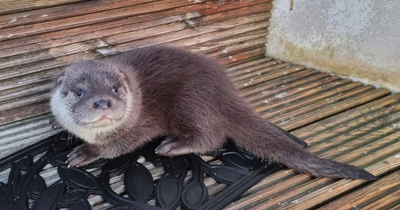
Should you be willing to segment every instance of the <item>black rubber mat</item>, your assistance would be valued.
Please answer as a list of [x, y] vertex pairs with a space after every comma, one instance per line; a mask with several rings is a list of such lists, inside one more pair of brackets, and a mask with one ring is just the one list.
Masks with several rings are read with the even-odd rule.
[[[0, 182], [0, 205], [2, 210], [19, 210], [36, 209], [40, 210], [66, 208], [71, 209], [92, 209], [87, 199], [91, 195], [100, 195], [107, 202], [114, 206], [108, 209], [119, 210], [136, 209], [141, 210], [164, 209], [174, 209], [180, 206], [184, 209], [221, 209], [233, 201], [259, 181], [281, 167], [274, 163], [264, 162], [228, 143], [223, 149], [212, 154], [224, 164], [220, 165], [211, 165], [196, 155], [188, 155], [171, 158], [155, 156], [154, 150], [158, 143], [156, 140], [132, 153], [110, 160], [100, 160], [81, 168], [67, 168], [65, 163], [67, 155], [73, 147], [82, 143], [67, 132], [61, 132], [34, 145], [11, 155], [0, 160], [0, 170], [3, 174], [9, 171], [7, 183]], [[224, 190], [209, 198], [207, 189], [203, 181], [205, 175], [227, 185]], [[137, 161], [140, 156], [144, 156], [146, 160], [157, 166], [163, 167], [164, 172], [160, 179], [155, 181], [147, 168]], [[57, 167], [57, 172], [60, 179], [48, 186], [41, 174], [47, 164]], [[122, 174], [124, 178], [123, 183], [126, 191], [124, 195], [116, 193], [110, 186], [110, 179]], [[96, 168], [101, 168], [101, 173], [97, 176], [87, 171]], [[192, 179], [184, 185], [184, 180], [190, 170]], [[156, 200], [155, 206], [147, 204], [150, 199]], [[300, 144], [305, 145], [301, 140], [296, 139]], [[39, 154], [43, 155], [38, 158], [34, 159]]]

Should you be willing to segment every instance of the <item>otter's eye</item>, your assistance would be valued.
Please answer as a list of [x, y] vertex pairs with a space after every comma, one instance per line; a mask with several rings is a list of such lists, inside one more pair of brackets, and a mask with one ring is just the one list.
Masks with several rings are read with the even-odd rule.
[[119, 92], [118, 91], [118, 88], [116, 87], [112, 87], [112, 91], [115, 93]]
[[81, 97], [83, 96], [83, 91], [80, 89], [79, 88], [76, 92], [76, 96]]

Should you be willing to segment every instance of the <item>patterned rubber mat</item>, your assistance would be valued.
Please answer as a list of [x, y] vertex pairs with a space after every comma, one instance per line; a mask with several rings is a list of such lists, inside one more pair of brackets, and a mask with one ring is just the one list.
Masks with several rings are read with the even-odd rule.
[[[104, 201], [112, 205], [107, 209], [118, 210], [138, 209], [142, 210], [169, 209], [221, 209], [232, 202], [254, 185], [267, 176], [281, 167], [274, 163], [263, 162], [244, 151], [228, 143], [224, 148], [211, 154], [220, 164], [216, 165], [204, 160], [200, 157], [192, 154], [173, 158], [159, 157], [154, 154], [154, 149], [159, 141], [155, 140], [135, 152], [110, 160], [100, 160], [81, 168], [67, 168], [65, 162], [66, 156], [72, 148], [82, 142], [66, 132], [61, 132], [42, 141], [30, 147], [13, 154], [0, 160], [0, 172], [8, 176], [8, 180], [0, 183], [0, 205], [2, 210], [15, 210], [36, 209], [40, 210], [65, 208], [72, 209], [92, 209], [87, 199], [91, 195], [100, 195]], [[215, 195], [209, 196], [208, 190], [203, 181], [205, 176], [211, 177], [220, 183], [225, 183], [227, 187]], [[163, 174], [156, 181], [150, 172], [142, 163], [138, 162], [138, 157], [144, 157], [146, 161], [158, 167], [163, 167]], [[112, 178], [123, 175], [123, 181], [124, 193], [118, 193], [110, 187]], [[55, 169], [59, 179], [50, 184], [45, 181], [47, 177], [43, 171], [51, 167]], [[98, 174], [92, 173], [93, 169], [101, 169]]]

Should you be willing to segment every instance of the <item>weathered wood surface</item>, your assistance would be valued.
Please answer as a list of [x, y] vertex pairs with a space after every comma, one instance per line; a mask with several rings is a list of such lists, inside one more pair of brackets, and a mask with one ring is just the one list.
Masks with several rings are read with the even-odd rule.
[[[289, 169], [280, 171], [263, 180], [225, 209], [395, 209], [400, 207], [399, 193], [400, 189], [400, 142], [400, 94], [391, 94], [388, 90], [378, 89], [312, 69], [264, 56], [268, 21], [272, 5], [270, 0], [222, 1], [202, 1], [108, 0], [86, 1], [63, 5], [59, 0], [56, 6], [47, 5], [42, 8], [32, 7], [27, 11], [0, 15], [0, 158], [55, 133], [46, 125], [50, 116], [48, 102], [52, 86], [51, 79], [65, 66], [76, 61], [107, 56], [148, 44], [165, 44], [184, 47], [193, 51], [204, 53], [226, 65], [228, 74], [251, 105], [261, 116], [302, 138], [309, 144], [308, 149], [319, 156], [363, 167], [379, 177], [379, 181], [369, 182], [358, 180], [341, 180], [322, 178], [314, 178], [305, 174], [298, 174]], [[206, 177], [205, 182], [211, 196], [221, 191], [226, 186]], [[94, 209], [108, 209], [110, 205], [103, 202], [100, 196], [91, 196], [89, 200]], [[48, 185], [58, 180], [54, 169], [50, 165], [43, 173]], [[123, 193], [124, 189], [121, 184], [122, 176], [111, 180], [112, 188], [119, 193]], [[161, 169], [141, 160], [151, 170], [155, 180], [160, 179]], [[6, 172], [0, 172], [0, 182], [7, 179]], [[93, 170], [94, 175], [100, 171]]]
[[[239, 87], [243, 87], [242, 92], [262, 116], [288, 130], [293, 130], [293, 133], [309, 143], [309, 150], [323, 158], [327, 158], [364, 167], [375, 175], [385, 179], [377, 184], [360, 180], [338, 180], [323, 178], [314, 178], [308, 175], [296, 173], [292, 170], [282, 170], [265, 179], [251, 189], [237, 201], [225, 209], [313, 209], [317, 208], [328, 209], [371, 209], [375, 206], [390, 209], [400, 203], [395, 197], [398, 193], [400, 180], [397, 176], [400, 172], [400, 145], [398, 140], [400, 136], [399, 124], [400, 116], [399, 107], [400, 94], [389, 95], [390, 91], [383, 89], [378, 89], [335, 76], [306, 69], [293, 73], [252, 86], [244, 85], [247, 81], [254, 81], [259, 77], [282, 73], [296, 66], [266, 58], [260, 60], [259, 64], [243, 65], [243, 69], [227, 70]], [[389, 188], [377, 196], [363, 197], [363, 201], [358, 199], [365, 191], [378, 188], [377, 186]], [[254, 76], [244, 80], [236, 80], [236, 78], [244, 78], [246, 74]], [[252, 69], [259, 69], [260, 75], [256, 74]], [[354, 205], [349, 205], [350, 198]], [[306, 75], [300, 73], [309, 71]], [[295, 74], [297, 79], [291, 79]], [[267, 71], [267, 75], [260, 73]]]
[[[46, 0], [2, 0], [4, 1], [0, 1], [0, 14], [5, 14], [15, 12], [20, 12], [20, 11], [36, 9], [54, 6], [73, 3], [76, 2], [85, 1], [83, 0], [50, 0], [52, 1]], [[13, 23], [17, 20], [13, 18], [9, 20], [9, 23]], [[27, 18], [26, 16], [22, 18]]]

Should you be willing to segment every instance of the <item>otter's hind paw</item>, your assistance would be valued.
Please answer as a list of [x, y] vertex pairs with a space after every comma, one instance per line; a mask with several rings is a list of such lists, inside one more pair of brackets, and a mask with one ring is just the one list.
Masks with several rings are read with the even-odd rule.
[[68, 164], [68, 168], [79, 167], [90, 164], [91, 163], [97, 160], [101, 157], [97, 149], [93, 149], [97, 146], [93, 145], [85, 144], [77, 147], [67, 156], [67, 160], [66, 163]]
[[171, 157], [195, 152], [191, 148], [183, 144], [182, 143], [182, 142], [177, 139], [173, 137], [166, 137], [155, 150], [155, 153], [159, 156], [164, 156]]

